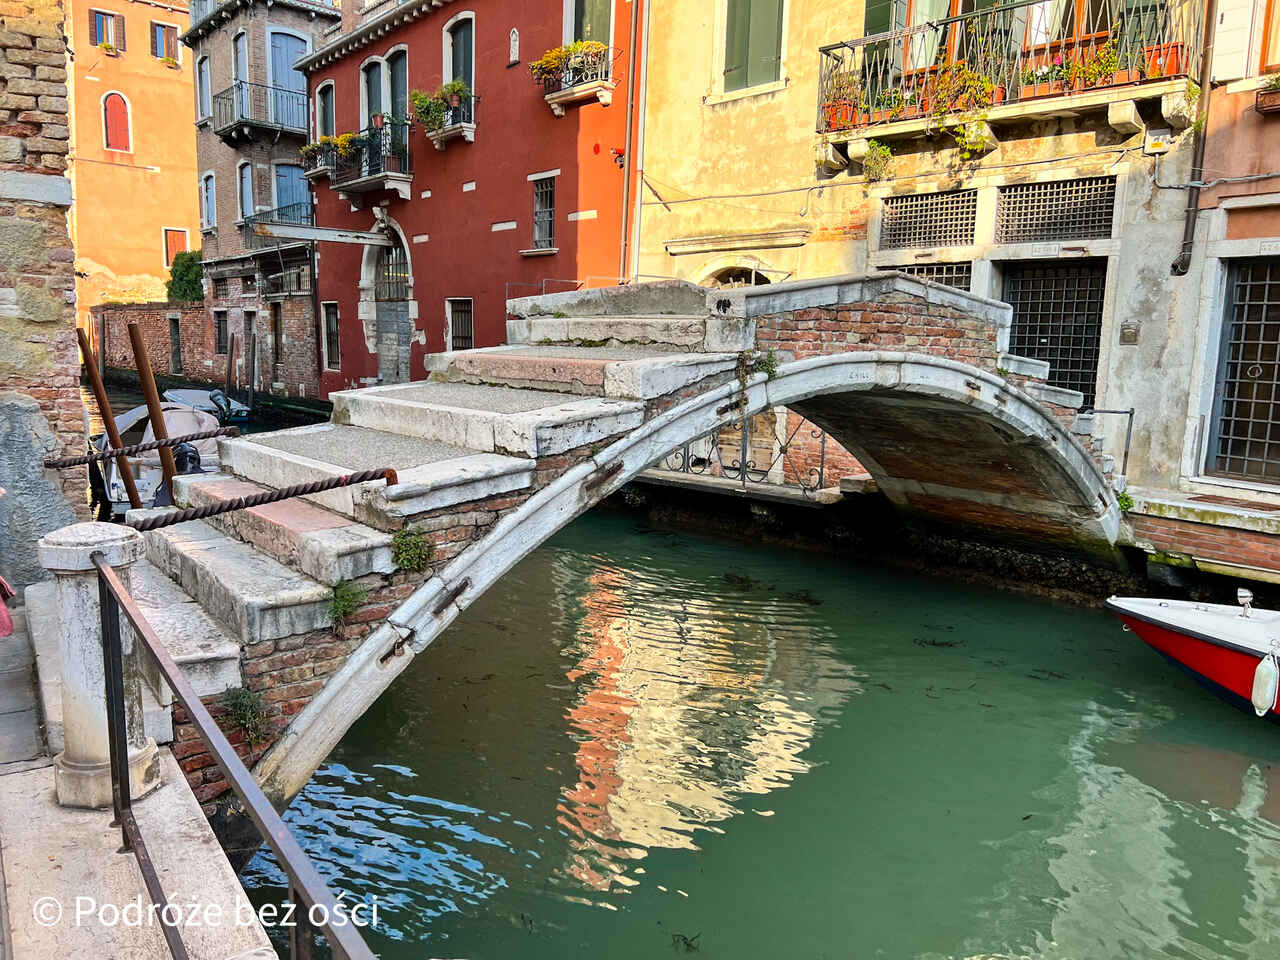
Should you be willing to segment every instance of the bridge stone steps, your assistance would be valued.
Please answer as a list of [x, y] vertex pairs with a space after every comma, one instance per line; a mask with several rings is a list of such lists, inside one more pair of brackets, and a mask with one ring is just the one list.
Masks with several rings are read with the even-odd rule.
[[[330, 609], [331, 589], [258, 550], [254, 545], [226, 536], [204, 521], [193, 521], [145, 532], [147, 558], [182, 589], [244, 645], [327, 629], [333, 624]], [[130, 518], [167, 512], [162, 508], [129, 512]]]
[[642, 403], [613, 399], [589, 398], [563, 393], [456, 382], [428, 381], [339, 392], [329, 395], [334, 405], [333, 422], [444, 443], [482, 452], [500, 452], [532, 458], [561, 453], [640, 426], [645, 412]]
[[724, 352], [672, 353], [644, 346], [592, 347], [545, 345], [517, 345], [431, 355], [426, 362], [433, 379], [495, 385], [619, 399], [649, 400], [736, 368], [738, 355]]
[[[302, 500], [294, 499], [231, 512], [208, 518], [205, 522], [220, 532], [249, 544], [288, 567], [295, 569], [328, 586], [372, 573], [394, 572], [391, 549], [391, 535]], [[179, 506], [209, 506], [264, 492], [269, 488], [223, 474], [202, 474], [175, 477], [175, 499]]]
[[[149, 561], [143, 559], [131, 567], [130, 591], [163, 644], [200, 696], [212, 696], [241, 685], [241, 647], [239, 641]], [[24, 599], [31, 616], [31, 637], [37, 660], [41, 706], [48, 749], [53, 754], [63, 749], [62, 719], [60, 630], [53, 582], [47, 581], [28, 586]], [[172, 742], [171, 693], [153, 668], [143, 674], [148, 682], [143, 687], [144, 724], [147, 734], [160, 743]]]
[[704, 349], [707, 329], [707, 320], [705, 314], [685, 316], [537, 316], [508, 319], [508, 344], [585, 346], [590, 347], [615, 347], [633, 345], [674, 352], [697, 352]]
[[407, 516], [501, 493], [525, 489], [532, 484], [535, 460], [488, 453], [450, 444], [347, 424], [328, 423], [218, 442], [223, 470], [273, 489], [380, 467], [396, 468], [399, 482], [391, 488], [379, 480], [310, 495], [305, 499], [381, 531], [393, 531], [401, 527]]

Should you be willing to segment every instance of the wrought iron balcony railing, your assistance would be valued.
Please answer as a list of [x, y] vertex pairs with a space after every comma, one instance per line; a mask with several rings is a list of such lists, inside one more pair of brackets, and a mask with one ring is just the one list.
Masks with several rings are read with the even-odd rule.
[[386, 121], [380, 126], [372, 126], [360, 132], [360, 141], [348, 155], [337, 153], [333, 158], [332, 181], [336, 184], [347, 184], [356, 181], [388, 174], [408, 174], [412, 173], [410, 142], [410, 123], [402, 121]]
[[563, 72], [558, 75], [543, 79], [544, 94], [553, 94], [595, 81], [607, 81], [612, 79], [612, 65], [621, 52], [615, 48], [609, 47], [598, 53], [589, 52], [576, 55], [569, 60]]
[[305, 267], [298, 267], [268, 275], [265, 279], [265, 294], [269, 297], [277, 297], [309, 293], [311, 289], [309, 270]]
[[214, 95], [212, 102], [214, 130], [220, 133], [242, 126], [267, 127], [305, 134], [308, 130], [308, 100], [305, 92], [247, 81], [237, 80], [228, 88]]
[[274, 246], [281, 240], [262, 235], [257, 228], [266, 224], [285, 224], [314, 226], [314, 211], [312, 202], [308, 199], [258, 213], [245, 218], [242, 223], [247, 245], [251, 247]]
[[1019, 0], [955, 16], [945, 16], [948, 0], [915, 0], [913, 19], [920, 22], [884, 33], [821, 47], [817, 130], [824, 133], [917, 118], [983, 111], [996, 105], [1197, 74], [1203, 7], [1192, 0], [1103, 0], [1088, 4], [1061, 3], [1056, 0]]

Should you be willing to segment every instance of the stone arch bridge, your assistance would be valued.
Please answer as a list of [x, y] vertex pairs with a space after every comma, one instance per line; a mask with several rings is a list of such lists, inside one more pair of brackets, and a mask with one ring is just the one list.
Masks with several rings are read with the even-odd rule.
[[[678, 282], [628, 286], [510, 301], [507, 346], [434, 355], [429, 379], [335, 394], [331, 423], [222, 441], [222, 473], [178, 478], [178, 501], [195, 506], [358, 469], [395, 467], [399, 483], [376, 482], [147, 532], [147, 560], [133, 571], [133, 589], [203, 696], [242, 685], [260, 692], [272, 722], [272, 740], [264, 749], [242, 745], [270, 797], [283, 804], [298, 791], [353, 722], [464, 608], [548, 536], [681, 445], [769, 407], [787, 405], [822, 427], [866, 465], [887, 497], [904, 511], [1088, 553], [1112, 555], [1122, 519], [1106, 478], [1071, 428], [1081, 396], [1045, 385], [1048, 365], [1006, 354], [1010, 307], [926, 281], [890, 274], [712, 291]], [[159, 691], [151, 691], [150, 733], [171, 741], [201, 801], [210, 801], [225, 789]], [[418, 532], [431, 547], [423, 570], [398, 569], [392, 553], [401, 530]], [[350, 603], [336, 626], [331, 604], [336, 590]]]

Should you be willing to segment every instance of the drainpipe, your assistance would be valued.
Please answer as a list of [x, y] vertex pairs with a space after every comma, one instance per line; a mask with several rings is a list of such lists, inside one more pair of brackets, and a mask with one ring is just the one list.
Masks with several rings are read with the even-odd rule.
[[1191, 174], [1184, 219], [1184, 229], [1179, 255], [1171, 265], [1171, 276], [1184, 276], [1188, 273], [1191, 261], [1203, 169], [1213, 70], [1213, 49], [1218, 6], [1217, 0], [1207, 0], [1202, 42], [1201, 61], [1199, 80], [1200, 93], [1197, 104]]
[[630, 199], [633, 163], [632, 152], [636, 94], [636, 79], [641, 58], [636, 48], [640, 7], [642, 0], [632, 0], [632, 6], [630, 22], [629, 55], [631, 59], [631, 67], [628, 78], [628, 91], [624, 153], [624, 178], [622, 204], [622, 221], [620, 235], [620, 255], [618, 275], [621, 280], [627, 277], [628, 248], [630, 219]]
[[642, 50], [639, 57], [639, 110], [641, 118], [640, 128], [635, 148], [636, 158], [632, 167], [636, 174], [636, 194], [630, 240], [629, 253], [630, 265], [623, 271], [634, 278], [638, 273], [639, 265], [638, 261], [641, 232], [642, 207], [641, 198], [644, 186], [646, 124], [647, 118], [647, 74], [650, 34], [649, 6], [645, 6], [641, 20], [642, 40]]

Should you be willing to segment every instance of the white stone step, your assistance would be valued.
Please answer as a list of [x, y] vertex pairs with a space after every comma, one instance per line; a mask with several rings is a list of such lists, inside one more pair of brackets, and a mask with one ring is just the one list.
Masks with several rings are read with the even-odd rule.
[[631, 345], [655, 347], [672, 351], [696, 351], [702, 349], [705, 341], [707, 320], [705, 315], [685, 316], [572, 316], [566, 317], [544, 316], [513, 318], [508, 321], [508, 342], [514, 344], [545, 345], [572, 345], [590, 347], [602, 347]]
[[445, 443], [344, 424], [324, 424], [219, 441], [221, 467], [242, 478], [274, 489], [386, 466], [398, 472], [398, 485], [388, 488], [383, 479], [317, 493], [305, 499], [383, 531], [399, 529], [404, 517], [531, 486], [536, 461], [481, 452]]
[[644, 406], [637, 401], [583, 397], [564, 393], [457, 382], [430, 381], [332, 393], [333, 422], [436, 441], [483, 452], [497, 452], [534, 458], [561, 453], [636, 428], [643, 422]]
[[[192, 521], [144, 533], [148, 560], [178, 584], [243, 645], [330, 628], [332, 621], [329, 607], [333, 592], [328, 587], [284, 565], [246, 543], [224, 535], [202, 521]], [[151, 515], [157, 511], [130, 511], [128, 517]]]
[[640, 346], [592, 347], [538, 345], [501, 347], [433, 354], [426, 358], [426, 368], [445, 380], [622, 399], [648, 400], [682, 389], [710, 377], [734, 372], [739, 355], [725, 352], [668, 352]]

